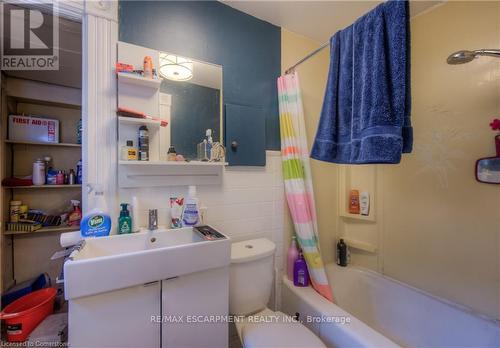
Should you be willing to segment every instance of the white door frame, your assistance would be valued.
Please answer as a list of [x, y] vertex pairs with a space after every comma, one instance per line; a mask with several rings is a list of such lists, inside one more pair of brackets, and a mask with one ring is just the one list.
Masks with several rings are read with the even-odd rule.
[[[114, 69], [116, 60], [118, 36], [118, 1], [68, 0], [57, 1], [60, 16], [82, 22], [82, 119], [84, 136], [82, 141], [83, 179], [82, 206], [85, 212], [93, 208], [93, 202], [89, 198], [87, 187], [99, 184], [103, 186], [106, 203], [108, 209], [113, 218], [117, 215], [117, 154], [116, 150], [117, 136], [116, 107], [117, 84]], [[27, 0], [31, 5], [41, 7], [45, 6], [37, 0]]]

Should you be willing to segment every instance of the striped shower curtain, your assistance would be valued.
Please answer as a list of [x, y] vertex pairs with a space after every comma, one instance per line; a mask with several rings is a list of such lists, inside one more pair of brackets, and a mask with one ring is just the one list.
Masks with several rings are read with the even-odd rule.
[[289, 207], [298, 241], [307, 264], [313, 288], [328, 300], [333, 301], [333, 297], [319, 251], [317, 232], [318, 231], [311, 175], [303, 109], [298, 74], [295, 72], [278, 78], [277, 83], [278, 87], [279, 111], [283, 175], [287, 202]]

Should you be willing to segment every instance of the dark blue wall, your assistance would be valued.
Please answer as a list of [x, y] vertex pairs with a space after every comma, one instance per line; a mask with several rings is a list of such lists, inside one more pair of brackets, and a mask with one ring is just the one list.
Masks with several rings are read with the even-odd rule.
[[197, 148], [194, 144], [202, 142], [205, 137], [206, 129], [212, 129], [212, 141], [216, 142], [220, 141], [220, 90], [198, 85], [192, 83], [179, 81], [171, 81], [164, 79], [160, 87], [161, 92], [172, 95], [172, 101], [170, 129], [171, 133], [171, 143], [175, 148], [176, 152], [183, 155], [186, 159], [193, 160], [197, 158]]
[[[280, 149], [276, 78], [280, 75], [281, 53], [281, 41], [280, 28], [243, 13], [216, 1], [187, 1], [183, 2], [159, 1], [120, 1], [119, 20], [119, 40], [126, 42], [218, 64], [223, 66], [223, 97], [225, 103], [262, 107], [266, 118], [266, 149]], [[254, 136], [265, 136], [258, 134]]]

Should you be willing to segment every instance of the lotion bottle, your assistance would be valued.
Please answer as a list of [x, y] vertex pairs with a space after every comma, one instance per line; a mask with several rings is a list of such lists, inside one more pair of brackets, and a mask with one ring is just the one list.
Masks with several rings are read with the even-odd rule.
[[306, 262], [304, 258], [302, 253], [300, 253], [298, 259], [295, 261], [294, 266], [294, 286], [301, 287], [305, 287], [309, 286], [309, 276]]
[[196, 186], [189, 186], [188, 194], [188, 198], [184, 201], [184, 209], [182, 214], [182, 218], [183, 226], [187, 227], [191, 226], [195, 226], [199, 224], [200, 218], [199, 201], [196, 195]]

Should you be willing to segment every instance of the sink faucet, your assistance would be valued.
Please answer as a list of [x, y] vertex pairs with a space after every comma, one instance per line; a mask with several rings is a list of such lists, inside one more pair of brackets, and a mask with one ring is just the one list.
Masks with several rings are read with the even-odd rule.
[[157, 209], [150, 209], [149, 212], [149, 219], [148, 228], [150, 231], [158, 229], [158, 214]]

